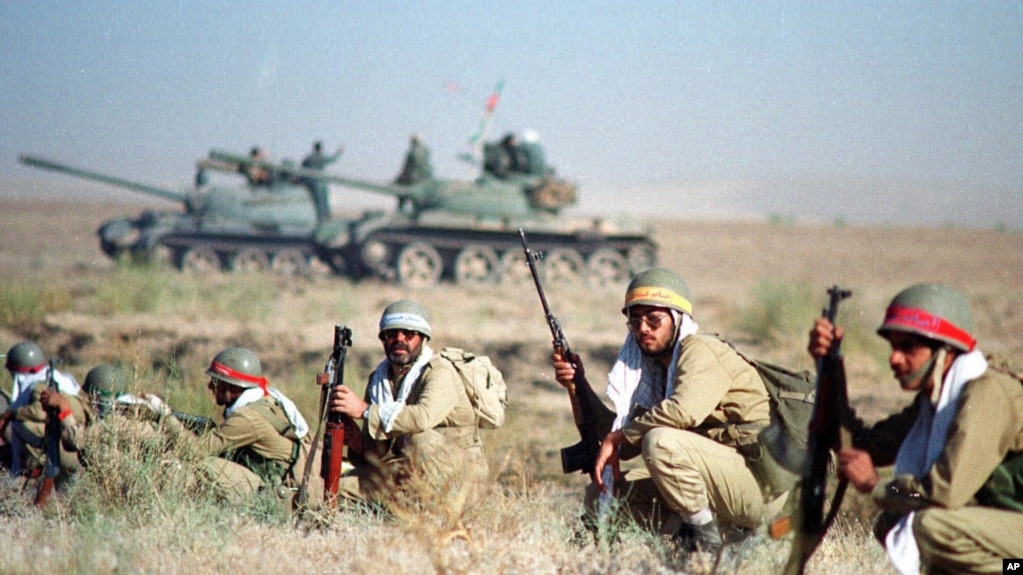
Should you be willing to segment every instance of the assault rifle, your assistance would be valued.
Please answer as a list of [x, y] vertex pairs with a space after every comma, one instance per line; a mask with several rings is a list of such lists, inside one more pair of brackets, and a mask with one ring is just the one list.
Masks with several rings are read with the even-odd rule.
[[202, 416], [185, 413], [183, 412], [173, 411], [172, 415], [182, 423], [185, 428], [197, 434], [206, 432], [217, 426], [212, 419]]
[[332, 352], [324, 368], [324, 372], [317, 375], [317, 384], [321, 386], [319, 417], [317, 429], [305, 466], [302, 480], [294, 501], [295, 509], [300, 512], [306, 507], [308, 498], [308, 485], [320, 437], [320, 428], [326, 419], [326, 428], [323, 435], [323, 451], [320, 474], [324, 481], [324, 501], [331, 508], [335, 507], [341, 474], [347, 417], [339, 413], [328, 413], [329, 396], [332, 390], [344, 383], [344, 366], [348, 348], [352, 346], [352, 329], [339, 325], [335, 325]]
[[[600, 428], [595, 411], [600, 408], [603, 422], [611, 418], [611, 413], [596, 395], [580, 370], [576, 370], [572, 385], [569, 390], [571, 398], [578, 409], [574, 409], [575, 423], [581, 438], [580, 443], [561, 449], [561, 457], [563, 473], [568, 474], [577, 471], [588, 474], [596, 481], [593, 475], [601, 440], [608, 430]], [[572, 353], [567, 340], [563, 334], [559, 320], [551, 313], [535, 261], [543, 258], [542, 252], [534, 253], [529, 248], [524, 231], [519, 229], [523, 250], [553, 338], [552, 344], [555, 352], [562, 356], [566, 361], [571, 361]]]
[[[56, 478], [60, 475], [61, 451], [60, 447], [62, 432], [62, 428], [58, 409], [47, 407], [44, 438], [45, 463], [41, 482], [34, 502], [36, 506], [42, 506], [47, 502], [54, 488]], [[51, 357], [49, 361], [49, 369], [46, 383], [47, 389], [54, 393], [60, 393], [55, 377], [55, 367], [57, 360]]]
[[[840, 341], [836, 337], [826, 353], [817, 360], [816, 402], [809, 426], [809, 436], [806, 460], [799, 489], [799, 505], [796, 518], [796, 529], [791, 552], [784, 571], [786, 575], [802, 574], [810, 557], [819, 545], [837, 515], [848, 484], [845, 478], [839, 481], [826, 516], [824, 510], [828, 470], [831, 460], [831, 450], [851, 445], [851, 433], [848, 426], [849, 414], [846, 380], [843, 359], [840, 352]], [[841, 289], [836, 284], [828, 289], [829, 303], [822, 315], [834, 325], [840, 301], [852, 295], [851, 291]]]

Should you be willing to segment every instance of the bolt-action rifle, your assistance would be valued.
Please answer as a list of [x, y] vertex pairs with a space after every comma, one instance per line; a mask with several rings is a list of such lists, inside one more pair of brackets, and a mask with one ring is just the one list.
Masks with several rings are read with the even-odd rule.
[[[577, 369], [569, 393], [574, 405], [575, 423], [581, 438], [580, 443], [561, 449], [562, 472], [567, 474], [579, 471], [590, 475], [592, 479], [596, 480], [593, 476], [601, 440], [610, 430], [606, 422], [613, 420], [613, 414], [598, 398], [581, 372]], [[561, 328], [560, 321], [551, 313], [535, 261], [542, 259], [542, 252], [535, 253], [530, 250], [523, 230], [519, 229], [523, 250], [553, 338], [552, 344], [555, 352], [562, 356], [566, 361], [572, 361], [572, 352]]]
[[[47, 407], [44, 438], [45, 463], [42, 478], [34, 503], [38, 506], [45, 505], [53, 491], [56, 479], [60, 473], [61, 453], [60, 447], [62, 432], [62, 427], [57, 408]], [[55, 367], [57, 360], [51, 357], [49, 361], [49, 370], [46, 383], [47, 389], [54, 393], [60, 393], [55, 378]]]
[[[831, 451], [851, 445], [851, 434], [849, 426], [849, 412], [844, 364], [840, 349], [840, 341], [836, 337], [826, 353], [817, 360], [816, 402], [809, 426], [807, 457], [799, 487], [799, 507], [795, 515], [796, 522], [792, 548], [784, 571], [786, 575], [802, 574], [810, 557], [819, 545], [837, 515], [848, 484], [844, 478], [837, 484], [828, 512], [824, 514], [828, 471], [831, 461]], [[840, 301], [851, 296], [851, 291], [841, 289], [836, 285], [828, 289], [829, 303], [822, 315], [834, 325]]]

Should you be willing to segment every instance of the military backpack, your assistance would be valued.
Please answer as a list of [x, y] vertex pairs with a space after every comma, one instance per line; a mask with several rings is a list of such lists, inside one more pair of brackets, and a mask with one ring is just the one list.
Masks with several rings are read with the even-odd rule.
[[440, 351], [440, 357], [450, 363], [459, 375], [477, 416], [479, 428], [496, 429], [503, 425], [505, 418], [505, 411], [508, 401], [506, 384], [500, 371], [495, 367], [487, 356], [479, 356], [458, 348], [448, 347]]

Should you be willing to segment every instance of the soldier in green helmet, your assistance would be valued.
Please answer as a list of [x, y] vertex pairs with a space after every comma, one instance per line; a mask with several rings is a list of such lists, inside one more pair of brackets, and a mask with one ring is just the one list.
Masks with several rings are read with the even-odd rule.
[[[627, 336], [608, 378], [607, 394], [616, 411], [614, 421], [605, 424], [610, 431], [601, 443], [594, 474], [596, 481], [588, 486], [585, 500], [588, 525], [595, 525], [605, 497], [620, 497], [626, 511], [637, 521], [672, 537], [681, 552], [718, 552], [724, 543], [748, 534], [774, 517], [783, 505], [786, 495], [767, 497], [738, 449], [769, 424], [769, 395], [757, 371], [726, 342], [713, 335], [698, 333], [689, 286], [674, 272], [657, 267], [637, 274], [627, 288], [622, 312], [627, 318]], [[574, 393], [573, 379], [584, 367], [578, 356], [565, 358], [556, 352], [552, 357], [557, 381]], [[622, 474], [619, 462], [643, 455], [639, 462]]]
[[[1002, 558], [1023, 558], [1023, 417], [1023, 382], [1013, 376], [1004, 362], [978, 351], [967, 298], [946, 284], [924, 283], [905, 288], [891, 301], [877, 333], [891, 344], [889, 364], [902, 389], [917, 394], [911, 407], [869, 426], [856, 419], [853, 431], [853, 446], [839, 451], [839, 473], [862, 493], [869, 494], [883, 511], [874, 531], [900, 573], [1002, 573]], [[824, 319], [818, 319], [810, 333], [808, 350], [814, 358], [821, 357], [843, 330]], [[876, 468], [894, 465], [894, 478], [882, 483]]]
[[219, 497], [234, 502], [239, 502], [261, 490], [271, 489], [284, 501], [291, 501], [291, 492], [299, 486], [309, 445], [308, 424], [293, 402], [277, 389], [270, 386], [256, 354], [249, 349], [234, 347], [222, 351], [215, 356], [205, 373], [209, 377], [208, 388], [213, 394], [218, 405], [224, 407], [224, 421], [215, 429], [198, 437], [201, 448], [212, 456], [207, 461], [207, 472]]
[[93, 417], [86, 404], [79, 399], [80, 386], [71, 374], [54, 369], [53, 378], [57, 386], [57, 393], [47, 390], [47, 382], [50, 375], [49, 364], [38, 344], [31, 341], [23, 341], [12, 346], [6, 355], [5, 365], [13, 381], [10, 404], [6, 418], [10, 422], [3, 431], [5, 440], [11, 445], [11, 458], [10, 473], [16, 477], [38, 475], [45, 461], [43, 441], [48, 406], [58, 410], [63, 432], [61, 448], [61, 462], [62, 470], [57, 482], [58, 489], [67, 483], [79, 469], [74, 443], [69, 441], [80, 426], [88, 424]]
[[341, 478], [339, 493], [352, 500], [395, 504], [396, 490], [413, 484], [429, 487], [428, 492], [443, 494], [443, 501], [434, 501], [457, 513], [469, 502], [488, 475], [488, 467], [477, 425], [477, 416], [459, 375], [452, 364], [428, 345], [432, 332], [428, 313], [419, 303], [409, 300], [400, 300], [387, 305], [380, 318], [378, 335], [386, 357], [373, 372], [362, 397], [346, 386], [340, 386], [331, 395], [329, 407], [331, 411], [344, 414], [356, 421], [361, 429], [360, 445], [349, 446], [349, 461], [355, 468]]

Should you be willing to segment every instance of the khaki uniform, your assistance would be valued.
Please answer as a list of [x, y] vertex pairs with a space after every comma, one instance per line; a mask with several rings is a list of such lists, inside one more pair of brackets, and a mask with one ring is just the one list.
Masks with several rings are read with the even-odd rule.
[[[368, 417], [362, 424], [365, 454], [349, 457], [355, 469], [341, 478], [339, 493], [353, 500], [381, 502], [393, 499], [394, 489], [411, 483], [428, 489], [415, 491], [420, 498], [432, 490], [448, 509], [460, 509], [473, 496], [480, 485], [487, 480], [489, 472], [478, 431], [476, 415], [460, 377], [451, 364], [437, 355], [423, 369], [389, 432], [384, 430], [377, 405], [370, 405]], [[402, 383], [400, 379], [393, 382], [395, 397]], [[369, 401], [368, 390], [364, 400]]]
[[[638, 410], [622, 431], [627, 443], [620, 446], [623, 460], [642, 454], [643, 467], [628, 471], [625, 482], [615, 482], [616, 495], [625, 496], [632, 514], [667, 533], [673, 533], [675, 522], [666, 522], [672, 513], [687, 517], [709, 506], [721, 523], [750, 528], [761, 526], [779, 511], [785, 497], [765, 503], [761, 488], [737, 448], [738, 443], [768, 425], [770, 416], [769, 395], [757, 371], [726, 343], [716, 337], [696, 334], [683, 339], [676, 366], [673, 394], [648, 411]], [[596, 492], [591, 486], [587, 499], [591, 511]], [[666, 370], [654, 375], [666, 381]]]
[[[45, 443], [45, 432], [47, 413], [41, 402], [41, 394], [46, 388], [46, 383], [39, 383], [32, 388], [30, 401], [15, 411], [11, 424], [11, 431], [23, 441], [22, 466], [23, 472], [30, 477], [35, 476], [42, 472], [46, 460]], [[60, 464], [61, 470], [56, 481], [56, 486], [61, 489], [74, 479], [76, 475], [81, 469], [80, 452], [86, 442], [85, 428], [93, 422], [94, 416], [86, 403], [78, 396], [63, 394], [69, 402], [72, 413], [61, 420]]]
[[207, 460], [206, 471], [213, 483], [215, 494], [230, 501], [239, 501], [251, 496], [263, 488], [277, 489], [281, 498], [290, 498], [290, 491], [299, 485], [309, 447], [309, 435], [300, 441], [279, 402], [270, 396], [266, 396], [235, 411], [216, 429], [199, 437], [201, 448], [212, 456]]
[[[885, 534], [909, 508], [925, 505], [914, 517], [913, 531], [921, 554], [921, 562], [930, 573], [1001, 573], [1001, 558], [1023, 558], [1023, 512], [978, 506], [976, 499], [978, 493], [1008, 454], [1023, 451], [1023, 385], [1017, 380], [989, 368], [982, 376], [966, 384], [959, 400], [959, 406], [943, 450], [926, 476], [921, 481], [901, 476], [875, 489], [874, 500], [886, 512], [878, 522], [876, 533], [882, 541]], [[899, 448], [915, 421], [921, 402], [929, 400], [925, 393], [919, 393], [912, 405], [901, 412], [868, 427], [857, 420], [853, 438], [854, 446], [869, 452], [876, 466], [893, 465]]]

